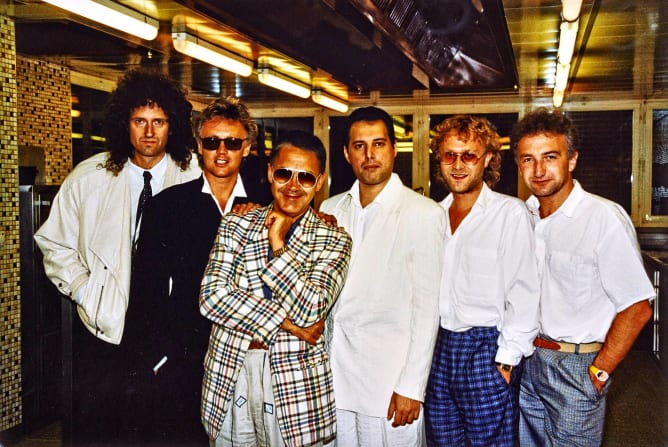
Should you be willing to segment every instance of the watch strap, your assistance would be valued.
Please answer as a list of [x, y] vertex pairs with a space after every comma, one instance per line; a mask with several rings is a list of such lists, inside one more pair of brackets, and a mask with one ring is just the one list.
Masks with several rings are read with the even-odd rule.
[[511, 372], [514, 366], [506, 364], [498, 362], [495, 362], [496, 364], [502, 371], [507, 372]]
[[288, 246], [284, 246], [274, 251], [272, 251], [272, 257], [274, 257], [275, 258], [280, 256], [288, 250]]

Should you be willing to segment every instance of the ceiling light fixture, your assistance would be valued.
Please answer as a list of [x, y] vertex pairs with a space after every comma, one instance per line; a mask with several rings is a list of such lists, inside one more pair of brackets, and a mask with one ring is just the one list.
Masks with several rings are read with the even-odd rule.
[[112, 1], [106, 0], [44, 0], [45, 2], [102, 24], [128, 33], [146, 40], [152, 40], [156, 38], [158, 33], [159, 24], [158, 20]]
[[178, 51], [189, 56], [220, 68], [240, 75], [246, 77], [252, 73], [253, 67], [253, 62], [203, 40], [185, 31], [176, 31], [172, 30], [172, 39], [174, 48]]
[[556, 90], [556, 88], [553, 92], [553, 104], [555, 108], [558, 108], [562, 106], [565, 91], [560, 90]]
[[571, 22], [577, 20], [579, 17], [582, 4], [582, 0], [562, 0], [562, 18], [564, 21]]
[[558, 108], [562, 105], [568, 80], [570, 69], [570, 64], [565, 64], [557, 63], [554, 88], [553, 91], [553, 103], [554, 107]]
[[335, 97], [330, 95], [319, 89], [312, 90], [312, 99], [315, 103], [328, 108], [342, 113], [346, 113], [349, 107], [347, 102]]
[[565, 91], [567, 85], [569, 74], [570, 68], [570, 64], [563, 64], [559, 63], [557, 64], [555, 80], [554, 89], [557, 90]]
[[576, 40], [579, 24], [579, 17], [583, 0], [562, 0], [562, 22], [560, 26], [559, 40], [555, 81], [553, 92], [553, 105], [557, 108], [561, 107], [564, 98], [569, 76], [571, 59], [574, 53]]
[[571, 22], [567, 22], [565, 21], [561, 23], [560, 30], [558, 53], [558, 62], [561, 64], [570, 64], [574, 51], [578, 28], [579, 21], [578, 20]]
[[258, 78], [261, 83], [304, 99], [309, 97], [311, 93], [311, 89], [304, 84], [287, 76], [281, 74], [267, 67], [258, 69]]

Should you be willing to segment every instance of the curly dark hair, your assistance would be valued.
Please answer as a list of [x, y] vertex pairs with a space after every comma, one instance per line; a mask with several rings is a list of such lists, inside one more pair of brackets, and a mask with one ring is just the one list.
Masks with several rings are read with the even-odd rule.
[[[491, 159], [483, 174], [483, 178], [486, 184], [492, 189], [500, 179], [501, 161], [501, 144], [499, 135], [494, 125], [489, 122], [486, 118], [467, 115], [456, 115], [444, 120], [434, 128], [435, 135], [431, 139], [430, 146], [431, 154], [438, 167], [440, 163], [440, 146], [447, 136], [454, 133], [461, 141], [466, 142], [471, 140], [480, 142], [487, 152], [493, 153]], [[440, 169], [436, 169], [435, 178], [441, 183], [445, 184], [445, 180], [442, 176]]]
[[566, 139], [568, 155], [570, 159], [579, 149], [579, 133], [577, 127], [561, 112], [557, 110], [550, 110], [546, 108], [540, 108], [527, 114], [519, 121], [514, 126], [511, 132], [510, 139], [511, 148], [516, 160], [517, 154], [517, 147], [520, 140], [525, 137], [539, 134], [564, 135]]
[[180, 84], [166, 75], [155, 70], [139, 69], [133, 69], [125, 73], [119, 80], [106, 105], [104, 124], [104, 134], [110, 155], [103, 167], [116, 175], [122, 170], [128, 159], [132, 157], [134, 150], [129, 137], [129, 118], [132, 111], [139, 107], [156, 105], [162, 108], [167, 115], [169, 124], [169, 134], [166, 147], [166, 151], [179, 165], [182, 170], [186, 170], [189, 165], [195, 145], [191, 124], [192, 105], [186, 98], [186, 91]]

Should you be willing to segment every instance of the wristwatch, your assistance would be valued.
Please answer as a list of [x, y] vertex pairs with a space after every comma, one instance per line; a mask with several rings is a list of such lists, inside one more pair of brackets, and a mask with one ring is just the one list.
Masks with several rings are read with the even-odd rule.
[[589, 369], [594, 376], [595, 376], [598, 381], [602, 382], [606, 382], [609, 378], [610, 377], [608, 373], [604, 370], [598, 368], [592, 364], [592, 365], [589, 366]]
[[502, 371], [510, 373], [512, 371], [513, 367], [512, 365], [504, 364], [499, 362], [495, 362], [496, 364]]
[[275, 258], [280, 256], [284, 253], [287, 252], [288, 248], [287, 246], [284, 246], [272, 252], [272, 257]]

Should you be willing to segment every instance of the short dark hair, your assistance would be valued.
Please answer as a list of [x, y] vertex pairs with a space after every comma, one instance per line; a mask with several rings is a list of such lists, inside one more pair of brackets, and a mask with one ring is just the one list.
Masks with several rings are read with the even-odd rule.
[[182, 170], [187, 170], [195, 144], [191, 124], [192, 105], [186, 98], [186, 91], [180, 84], [163, 73], [153, 70], [139, 68], [127, 71], [119, 80], [106, 105], [106, 112], [104, 122], [104, 132], [107, 148], [111, 155], [103, 167], [117, 175], [123, 168], [128, 159], [132, 157], [134, 150], [129, 137], [129, 120], [131, 112], [139, 107], [156, 105], [163, 109], [168, 118], [169, 126], [169, 134], [166, 147], [166, 151], [180, 166]]
[[319, 166], [319, 170], [318, 174], [324, 173], [326, 166], [326, 151], [322, 142], [319, 138], [310, 133], [299, 130], [293, 130], [281, 135], [276, 145], [272, 148], [269, 159], [270, 164], [273, 165], [281, 149], [288, 144], [298, 148], [315, 154], [317, 158]]
[[[440, 161], [440, 147], [444, 139], [451, 134], [456, 135], [461, 141], [466, 142], [471, 140], [480, 142], [486, 151], [492, 153], [492, 157], [488, 165], [485, 169], [483, 176], [484, 180], [489, 187], [493, 188], [500, 179], [501, 173], [501, 155], [500, 151], [501, 145], [500, 138], [495, 126], [484, 117], [477, 117], [469, 115], [456, 115], [444, 120], [434, 128], [434, 136], [430, 143], [430, 148], [437, 166]], [[437, 168], [436, 175], [436, 179], [445, 184], [441, 171]]]
[[546, 108], [541, 108], [527, 114], [513, 126], [510, 137], [511, 148], [515, 157], [517, 156], [517, 147], [520, 140], [524, 137], [539, 134], [545, 134], [564, 135], [566, 139], [568, 152], [568, 156], [572, 157], [575, 153], [579, 151], [579, 133], [577, 127], [561, 112], [557, 110], [550, 111]]
[[219, 118], [237, 121], [242, 124], [246, 131], [248, 140], [254, 143], [258, 135], [258, 126], [255, 120], [251, 116], [247, 107], [238, 97], [228, 96], [223, 98], [219, 98], [210, 103], [196, 118], [194, 123], [195, 137], [199, 142], [201, 135], [201, 130], [204, 123], [215, 118]]
[[393, 121], [390, 115], [382, 109], [372, 106], [355, 109], [348, 118], [348, 128], [346, 146], [350, 139], [350, 130], [354, 123], [362, 121], [366, 121], [370, 122], [375, 121], [382, 121], [385, 125], [391, 144], [394, 145], [396, 140], [395, 135]]

